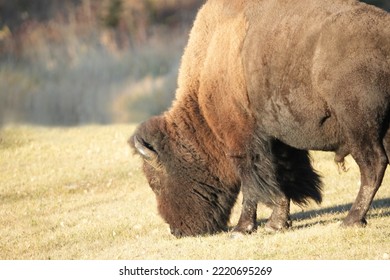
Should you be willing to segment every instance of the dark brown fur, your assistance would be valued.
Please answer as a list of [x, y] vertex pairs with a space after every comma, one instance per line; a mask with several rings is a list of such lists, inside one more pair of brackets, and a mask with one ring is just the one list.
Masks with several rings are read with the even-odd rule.
[[321, 202], [321, 186], [319, 177], [312, 168], [307, 149], [335, 151], [337, 163], [342, 163], [345, 156], [351, 154], [360, 167], [362, 186], [354, 204], [343, 225], [365, 225], [365, 216], [374, 196], [380, 185], [387, 165], [390, 148], [389, 123], [390, 111], [390, 16], [386, 12], [352, 0], [303, 0], [297, 1], [279, 0], [247, 1], [209, 0], [199, 12], [182, 59], [175, 103], [165, 114], [141, 124], [130, 140], [130, 144], [144, 157], [144, 171], [157, 198], [160, 213], [176, 236], [205, 234], [226, 230], [230, 212], [241, 187], [243, 194], [243, 209], [235, 232], [251, 232], [256, 229], [256, 209], [259, 201], [273, 208], [273, 212], [266, 226], [275, 231], [290, 226], [289, 211], [290, 199], [299, 204], [305, 204], [309, 198]]

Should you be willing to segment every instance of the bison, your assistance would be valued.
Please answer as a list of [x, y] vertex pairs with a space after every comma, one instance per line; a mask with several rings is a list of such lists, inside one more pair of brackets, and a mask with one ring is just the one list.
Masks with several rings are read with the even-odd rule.
[[275, 231], [287, 228], [291, 225], [289, 214], [290, 201], [304, 205], [310, 200], [321, 203], [321, 177], [313, 170], [308, 150], [334, 151], [336, 162], [342, 167], [344, 158], [350, 154], [359, 166], [362, 186], [342, 226], [362, 226], [366, 224], [365, 216], [382, 181], [390, 156], [390, 15], [383, 10], [354, 0], [246, 0], [209, 0], [199, 10], [181, 61], [176, 97], [170, 109], [161, 115], [154, 117], [139, 125], [128, 142], [143, 159], [143, 170], [156, 197], [159, 213], [169, 225], [172, 234], [178, 237], [211, 234], [226, 230], [231, 210], [240, 191], [243, 195], [241, 216], [233, 231], [240, 234], [256, 231], [256, 215], [258, 202], [274, 209], [265, 227]]

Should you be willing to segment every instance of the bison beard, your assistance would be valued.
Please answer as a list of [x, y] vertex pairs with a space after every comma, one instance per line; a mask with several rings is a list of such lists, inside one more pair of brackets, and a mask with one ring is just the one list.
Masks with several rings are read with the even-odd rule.
[[350, 154], [359, 166], [361, 175], [361, 186], [357, 197], [342, 226], [361, 226], [366, 224], [365, 218], [374, 197], [381, 184], [390, 156], [390, 15], [384, 11], [352, 0], [249, 1], [208, 0], [198, 13], [181, 63], [175, 102], [168, 111], [141, 124], [128, 143], [144, 158], [144, 172], [156, 197], [160, 214], [170, 226], [172, 234], [179, 236], [209, 234], [227, 230], [230, 213], [240, 189], [244, 195], [240, 219], [233, 231], [240, 233], [250, 233], [256, 229], [257, 203], [263, 203], [274, 209], [265, 227], [272, 230], [280, 230], [291, 226], [289, 214], [290, 200], [303, 206], [310, 200], [321, 203], [321, 185], [319, 175], [312, 169], [308, 150], [334, 151], [337, 164], [342, 164], [344, 157]]

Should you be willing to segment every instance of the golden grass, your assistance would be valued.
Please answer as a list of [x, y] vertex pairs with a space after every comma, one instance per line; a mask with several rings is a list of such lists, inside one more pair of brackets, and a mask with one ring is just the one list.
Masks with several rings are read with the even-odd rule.
[[[343, 229], [338, 226], [357, 194], [359, 177], [357, 166], [350, 157], [348, 160], [350, 171], [339, 175], [331, 153], [313, 152], [314, 165], [324, 177], [324, 200], [322, 206], [312, 205], [303, 210], [296, 206], [292, 206], [293, 228], [285, 232], [273, 234], [266, 233], [261, 226], [271, 211], [263, 206], [259, 207], [258, 215], [261, 224], [257, 233], [238, 239], [231, 239], [228, 232], [212, 236], [177, 239], [170, 235], [168, 227], [158, 215], [154, 196], [141, 172], [139, 157], [133, 156], [126, 142], [135, 125], [112, 125], [108, 126], [88, 126], [73, 128], [51, 128], [24, 126], [7, 126], [0, 131], [0, 259], [387, 259], [390, 253], [390, 176], [386, 175], [383, 185], [376, 197], [368, 217], [369, 225], [363, 229], [357, 228]], [[231, 219], [232, 226], [237, 221], [240, 209], [238, 201]]]

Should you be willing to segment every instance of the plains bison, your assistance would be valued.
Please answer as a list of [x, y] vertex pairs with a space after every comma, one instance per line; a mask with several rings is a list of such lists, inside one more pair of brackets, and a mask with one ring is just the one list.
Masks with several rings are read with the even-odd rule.
[[129, 140], [130, 145], [144, 158], [143, 170], [157, 199], [159, 213], [170, 226], [171, 232], [176, 236], [210, 234], [226, 230], [231, 211], [240, 190], [243, 194], [242, 212], [234, 232], [247, 233], [255, 231], [257, 204], [261, 202], [274, 209], [266, 225], [269, 229], [279, 230], [290, 226], [289, 210], [291, 201], [303, 205], [310, 199], [321, 203], [321, 185], [319, 177], [311, 166], [308, 150], [335, 151], [335, 161], [342, 166], [345, 156], [351, 154], [359, 166], [361, 174], [361, 187], [356, 199], [342, 225], [347, 226], [360, 226], [366, 224], [365, 216], [382, 181], [390, 157], [390, 15], [383, 10], [352, 0], [246, 0], [208, 0], [198, 13], [181, 64], [175, 101], [168, 111], [141, 124]]

